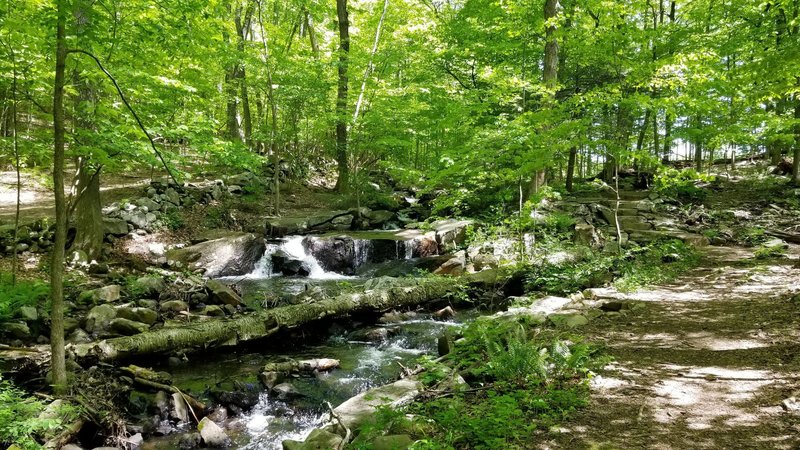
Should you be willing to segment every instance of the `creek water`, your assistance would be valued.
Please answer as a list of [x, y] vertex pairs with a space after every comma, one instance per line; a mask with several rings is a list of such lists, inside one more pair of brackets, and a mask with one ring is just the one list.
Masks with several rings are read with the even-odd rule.
[[[250, 348], [231, 353], [215, 352], [177, 367], [164, 368], [172, 374], [174, 384], [202, 397], [215, 390], [234, 390], [243, 386], [258, 390], [258, 402], [252, 409], [232, 419], [226, 424], [235, 448], [255, 450], [280, 449], [284, 439], [301, 440], [329, 418], [327, 402], [334, 406], [368, 389], [396, 380], [403, 366], [412, 366], [422, 354], [435, 355], [438, 337], [474, 317], [476, 313], [467, 311], [459, 313], [448, 321], [436, 320], [429, 314], [421, 313], [408, 315], [393, 323], [379, 324], [361, 324], [349, 322], [343, 326], [335, 323], [327, 330], [306, 341], [271, 342], [263, 349]], [[373, 276], [377, 269], [388, 265], [403, 270], [414, 267], [411, 245], [399, 240], [395, 259], [374, 264], [371, 260], [372, 245], [368, 240], [356, 245], [355, 260], [357, 275], [351, 276], [324, 270], [314, 256], [308, 253], [301, 237], [291, 237], [279, 242], [271, 243], [253, 273], [241, 277], [224, 279], [227, 283], [236, 284], [253, 307], [270, 307], [268, 299], [296, 296], [310, 290], [333, 294], [342, 289], [357, 290]], [[333, 371], [309, 376], [299, 376], [288, 381], [299, 394], [282, 400], [261, 386], [257, 376], [266, 363], [276, 361], [286, 357], [294, 359], [333, 358], [340, 361], [341, 366]], [[302, 261], [310, 268], [308, 277], [285, 277], [272, 270], [271, 255], [280, 250]], [[148, 441], [145, 447], [151, 449], [176, 448], [180, 432]]]

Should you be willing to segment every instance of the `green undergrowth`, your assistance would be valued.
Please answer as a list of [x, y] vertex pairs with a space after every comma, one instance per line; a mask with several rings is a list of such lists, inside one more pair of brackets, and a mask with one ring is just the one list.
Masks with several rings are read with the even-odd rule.
[[559, 263], [529, 264], [522, 267], [526, 281], [526, 292], [542, 292], [555, 295], [564, 295], [612, 282], [617, 289], [624, 291], [633, 291], [643, 286], [670, 281], [698, 264], [698, 254], [694, 249], [678, 240], [670, 240], [657, 242], [646, 246], [627, 249], [618, 254], [609, 254], [594, 252], [580, 252], [576, 258], [569, 258]]
[[39, 415], [45, 410], [45, 405], [34, 397], [30, 396], [18, 388], [9, 381], [0, 378], [0, 448], [14, 448], [14, 445], [25, 450], [32, 450], [45, 448], [39, 443], [48, 431], [57, 430], [63, 422], [58, 418], [47, 418]]
[[49, 285], [40, 281], [32, 280], [19, 280], [15, 283], [12, 283], [10, 278], [0, 277], [0, 313], [0, 322], [11, 320], [18, 315], [20, 308], [25, 306], [38, 307], [45, 306], [49, 295]]
[[601, 355], [596, 348], [573, 336], [559, 336], [544, 332], [521, 321], [500, 322], [488, 320], [478, 320], [465, 328], [453, 351], [441, 362], [426, 358], [420, 361], [426, 370], [418, 376], [428, 388], [420, 400], [403, 409], [382, 408], [374, 421], [362, 426], [353, 448], [373, 448], [370, 443], [378, 436], [408, 434], [415, 442], [413, 449], [462, 449], [524, 448], [534, 434], [541, 433], [562, 422], [574, 412], [587, 404], [589, 396], [589, 382], [595, 371], [607, 364], [609, 359]]

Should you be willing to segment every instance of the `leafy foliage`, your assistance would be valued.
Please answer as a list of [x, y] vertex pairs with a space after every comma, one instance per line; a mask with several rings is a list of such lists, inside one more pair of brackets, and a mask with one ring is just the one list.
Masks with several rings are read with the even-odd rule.
[[37, 450], [43, 448], [39, 443], [37, 437], [47, 431], [57, 429], [62, 422], [58, 419], [40, 419], [39, 414], [46, 408], [41, 402], [33, 397], [28, 396], [9, 381], [0, 378], [0, 445], [5, 446], [15, 444], [25, 450]]
[[0, 276], [0, 309], [0, 322], [14, 318], [17, 314], [20, 308], [24, 306], [41, 307], [45, 307], [49, 292], [49, 285], [38, 281], [19, 280], [14, 284]]

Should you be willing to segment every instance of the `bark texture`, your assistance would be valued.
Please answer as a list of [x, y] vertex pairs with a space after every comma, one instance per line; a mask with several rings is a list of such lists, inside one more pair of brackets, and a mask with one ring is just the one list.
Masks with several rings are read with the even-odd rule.
[[213, 347], [235, 345], [241, 342], [268, 337], [282, 330], [290, 329], [322, 319], [339, 317], [355, 313], [378, 312], [417, 305], [442, 298], [461, 289], [458, 280], [443, 277], [419, 280], [410, 285], [394, 287], [384, 290], [372, 290], [357, 294], [347, 294], [310, 304], [291, 305], [267, 310], [259, 313], [228, 320], [205, 321], [178, 327], [168, 327], [132, 336], [115, 338], [96, 343], [77, 345], [74, 351], [78, 357], [94, 356], [107, 361], [196, 347]]
[[338, 83], [336, 107], [336, 156], [338, 172], [336, 191], [346, 191], [349, 187], [349, 170], [347, 154], [348, 140], [347, 118], [348, 78], [349, 51], [350, 47], [349, 24], [347, 5], [347, 0], [336, 0], [339, 35]]

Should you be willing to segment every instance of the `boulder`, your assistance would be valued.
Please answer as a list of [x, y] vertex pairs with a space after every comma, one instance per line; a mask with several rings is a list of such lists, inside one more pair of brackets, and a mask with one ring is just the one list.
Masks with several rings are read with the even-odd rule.
[[271, 259], [273, 272], [277, 273], [281, 273], [286, 276], [308, 276], [310, 272], [309, 268], [306, 263], [290, 255], [282, 250], [278, 250], [272, 255]]
[[333, 236], [335, 237], [313, 238], [309, 237], [302, 241], [308, 253], [314, 256], [324, 270], [350, 275], [354, 273], [355, 269], [355, 242], [351, 237], [345, 236]]
[[161, 277], [149, 276], [145, 276], [137, 279], [129, 285], [129, 294], [142, 298], [158, 298], [162, 292], [164, 292], [167, 288], [166, 282]]
[[183, 450], [192, 450], [199, 447], [201, 443], [202, 439], [199, 433], [190, 433], [181, 435], [177, 442], [178, 449]]
[[160, 308], [162, 312], [169, 312], [178, 313], [184, 311], [189, 311], [189, 306], [186, 302], [178, 300], [171, 300], [167, 301], [161, 303]]
[[156, 311], [147, 308], [137, 307], [120, 307], [116, 309], [117, 317], [131, 320], [149, 325], [151, 325], [155, 323], [158, 317]]
[[274, 386], [271, 391], [276, 394], [277, 398], [281, 400], [286, 400], [294, 398], [301, 397], [302, 395], [294, 386], [289, 383], [284, 382]]
[[290, 440], [284, 440], [282, 443], [283, 450], [325, 450], [338, 449], [343, 439], [342, 437], [337, 434], [321, 429], [314, 429], [303, 442]]
[[395, 217], [395, 213], [391, 211], [385, 210], [377, 210], [368, 212], [365, 216], [369, 221], [370, 226], [374, 228], [381, 228]]
[[39, 317], [38, 312], [36, 308], [32, 306], [21, 306], [18, 311], [18, 317], [26, 322], [33, 322], [37, 321]]
[[575, 226], [573, 242], [577, 244], [597, 248], [600, 246], [601, 242], [594, 226], [587, 223], [577, 223]]
[[23, 322], [11, 322], [3, 324], [2, 329], [6, 334], [11, 336], [17, 339], [25, 339], [31, 337], [31, 331], [27, 324]]
[[222, 304], [236, 306], [240, 305], [242, 301], [239, 295], [230, 287], [217, 280], [208, 280], [206, 284], [206, 289], [208, 290], [209, 302], [216, 304]]
[[220, 317], [225, 315], [225, 311], [221, 307], [217, 305], [207, 305], [203, 310], [201, 314], [212, 317]]
[[92, 308], [87, 314], [84, 328], [90, 333], [101, 331], [108, 327], [109, 323], [116, 318], [116, 309], [110, 305], [99, 305]]
[[440, 248], [453, 249], [463, 244], [466, 240], [466, 232], [467, 228], [476, 222], [469, 220], [446, 219], [433, 222], [431, 226], [435, 233], [436, 241]]
[[439, 254], [439, 246], [434, 236], [427, 236], [427, 235], [415, 240], [413, 244], [414, 246], [412, 256], [416, 258], [423, 257], [434, 256]]
[[338, 406], [334, 410], [346, 427], [352, 430], [357, 429], [365, 422], [374, 418], [375, 412], [379, 406], [399, 407], [413, 400], [424, 386], [420, 382], [410, 379], [403, 379], [393, 383], [371, 389], [351, 398]]
[[142, 197], [136, 201], [136, 204], [147, 209], [148, 212], [152, 212], [160, 210], [161, 207], [160, 204], [147, 197]]
[[88, 291], [84, 291], [79, 295], [79, 299], [84, 302], [107, 303], [115, 302], [121, 298], [121, 287], [118, 285], [111, 285]]
[[463, 251], [459, 252], [450, 259], [437, 268], [433, 273], [437, 275], [447, 275], [456, 276], [461, 275], [464, 273], [466, 266], [465, 254]]
[[119, 334], [128, 336], [142, 333], [148, 331], [150, 327], [146, 324], [122, 318], [115, 318], [109, 322], [109, 329], [114, 332]]
[[129, 230], [128, 227], [128, 223], [124, 219], [104, 217], [103, 222], [104, 234], [110, 234], [116, 236], [122, 236], [127, 234]]
[[207, 447], [225, 447], [230, 444], [230, 440], [222, 428], [207, 417], [205, 417], [200, 422], [197, 427], [202, 440]]
[[264, 238], [251, 234], [233, 233], [226, 237], [207, 241], [181, 249], [173, 249], [167, 252], [167, 260], [174, 262], [179, 262], [192, 269], [201, 269], [206, 277], [213, 278], [227, 276], [238, 276], [248, 274], [254, 270], [257, 262], [261, 259], [266, 249]]

